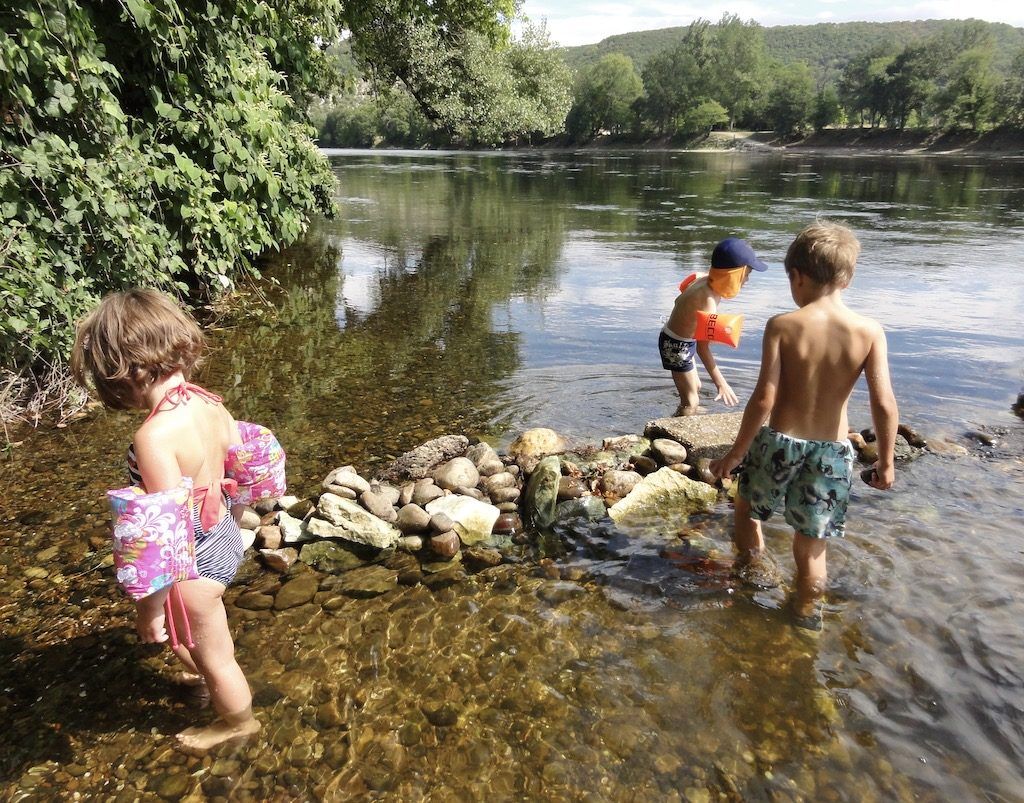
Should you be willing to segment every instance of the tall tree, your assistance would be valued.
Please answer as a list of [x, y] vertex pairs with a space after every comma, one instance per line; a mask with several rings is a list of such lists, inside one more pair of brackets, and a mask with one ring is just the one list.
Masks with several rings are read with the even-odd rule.
[[630, 128], [635, 117], [632, 104], [643, 94], [643, 85], [630, 57], [614, 52], [603, 57], [579, 76], [574, 95], [574, 103], [567, 122], [567, 132], [575, 138], [588, 139], [604, 129], [614, 133], [622, 133]]
[[767, 62], [763, 31], [760, 25], [752, 19], [744, 23], [739, 16], [725, 13], [714, 29], [709, 95], [727, 109], [729, 128], [733, 127], [736, 121], [752, 110], [759, 95]]
[[785, 137], [799, 133], [805, 129], [811, 117], [814, 100], [814, 85], [809, 66], [805, 63], [799, 62], [793, 64], [782, 66], [777, 73], [774, 84], [768, 94], [767, 113], [775, 131]]
[[699, 19], [691, 24], [678, 44], [653, 56], [646, 64], [642, 73], [645, 95], [642, 105], [645, 118], [652, 123], [659, 134], [672, 133], [682, 125], [685, 113], [709, 99], [708, 91], [713, 53], [709, 21]]

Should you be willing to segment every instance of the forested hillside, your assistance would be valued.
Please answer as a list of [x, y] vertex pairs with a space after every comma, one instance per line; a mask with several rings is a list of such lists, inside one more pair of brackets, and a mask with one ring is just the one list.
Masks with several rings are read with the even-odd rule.
[[[816, 85], [835, 80], [839, 71], [855, 57], [883, 45], [892, 45], [901, 48], [943, 33], [948, 34], [963, 23], [956, 20], [927, 20], [923, 21], [827, 23], [770, 27], [763, 28], [765, 48], [769, 58], [788, 64], [804, 61], [810, 65]], [[563, 53], [568, 66], [577, 72], [593, 65], [605, 54], [619, 53], [629, 56], [640, 70], [652, 56], [678, 43], [686, 34], [688, 26], [615, 35], [594, 44], [564, 48]], [[993, 66], [999, 73], [1008, 70], [1013, 57], [1024, 45], [1024, 29], [1001, 23], [979, 22], [993, 37], [996, 44]]]

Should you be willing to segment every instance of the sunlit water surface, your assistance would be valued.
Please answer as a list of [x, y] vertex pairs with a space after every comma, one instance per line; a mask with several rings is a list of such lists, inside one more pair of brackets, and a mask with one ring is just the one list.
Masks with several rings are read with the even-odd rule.
[[[296, 494], [311, 494], [332, 467], [350, 462], [365, 472], [430, 437], [454, 431], [483, 437], [500, 446], [529, 426], [550, 426], [583, 443], [642, 430], [646, 420], [671, 414], [677, 399], [654, 346], [682, 277], [705, 267], [715, 241], [743, 235], [771, 265], [724, 308], [746, 315], [741, 347], [715, 353], [742, 400], [754, 387], [764, 322], [792, 305], [781, 262], [795, 231], [820, 214], [853, 225], [864, 248], [847, 303], [884, 323], [902, 418], [927, 436], [968, 446], [967, 456], [927, 455], [901, 469], [892, 494], [855, 488], [846, 540], [829, 548], [830, 584], [823, 635], [810, 638], [789, 624], [782, 593], [750, 595], [728, 581], [729, 507], [693, 524], [717, 545], [722, 563], [689, 564], [675, 537], [632, 541], [605, 527], [561, 534], [571, 550], [546, 568], [502, 568], [433, 594], [421, 586], [326, 609], [314, 604], [282, 612], [241, 610], [229, 603], [240, 593], [275, 581], [251, 564], [227, 596], [240, 660], [252, 682], [263, 733], [247, 745], [200, 760], [176, 754], [165, 737], [194, 719], [187, 698], [168, 684], [164, 658], [134, 643], [126, 605], [99, 564], [107, 531], [101, 492], [122, 482], [120, 457], [137, 418], [100, 412], [64, 430], [33, 433], [2, 464], [4, 549], [0, 559], [0, 709], [3, 713], [2, 787], [10, 797], [103, 796], [120, 799], [229, 796], [233, 799], [874, 800], [1021, 800], [1024, 759], [1024, 569], [1022, 423], [1009, 411], [1023, 380], [1024, 163], [973, 158], [844, 158], [672, 153], [480, 154], [340, 152], [334, 155], [340, 215], [315, 226], [304, 243], [266, 264], [266, 303], [218, 326], [202, 382], [221, 392], [238, 416], [271, 424], [289, 451], [289, 479]], [[770, 545], [790, 575], [789, 531], [778, 521], [767, 528]], [[863, 386], [850, 403], [854, 426], [870, 425]], [[996, 446], [982, 446], [965, 435], [981, 429], [995, 436]]]

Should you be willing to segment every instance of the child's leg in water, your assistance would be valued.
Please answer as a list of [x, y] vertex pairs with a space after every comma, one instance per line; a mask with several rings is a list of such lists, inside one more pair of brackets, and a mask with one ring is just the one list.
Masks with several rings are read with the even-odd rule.
[[189, 752], [203, 752], [223, 742], [247, 736], [259, 730], [260, 724], [252, 715], [250, 690], [244, 675], [235, 658], [233, 644], [222, 599], [224, 586], [212, 580], [200, 579], [180, 583], [179, 587], [187, 610], [195, 647], [187, 652], [209, 688], [212, 703], [219, 718], [205, 727], [191, 727], [178, 734], [179, 745]]
[[742, 581], [761, 588], [773, 588], [779, 585], [778, 566], [766, 551], [761, 522], [751, 516], [750, 502], [738, 493], [735, 498], [734, 517], [734, 541], [737, 551], [737, 574]]
[[798, 624], [816, 630], [821, 628], [820, 615], [818, 611], [818, 603], [824, 593], [827, 579], [826, 554], [826, 540], [822, 538], [811, 538], [795, 532], [793, 544], [793, 553], [796, 565], [796, 593], [793, 603], [793, 608]]
[[676, 415], [690, 415], [698, 413], [700, 382], [696, 369], [686, 372], [672, 371], [672, 377], [680, 399], [680, 403], [676, 411]]

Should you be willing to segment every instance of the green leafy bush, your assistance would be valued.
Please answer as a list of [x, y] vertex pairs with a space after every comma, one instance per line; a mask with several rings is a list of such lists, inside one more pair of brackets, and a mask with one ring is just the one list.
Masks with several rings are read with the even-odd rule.
[[252, 266], [254, 256], [297, 240], [314, 212], [330, 213], [331, 172], [314, 145], [304, 111], [310, 95], [333, 80], [319, 44], [336, 36], [337, 0], [313, 0], [300, 4], [239, 0], [223, 3], [164, 0], [125, 0], [121, 5], [93, 0], [7, 0], [0, 18], [0, 365], [18, 371], [63, 361], [73, 336], [73, 322], [105, 292], [142, 284], [193, 296], [212, 292]]

